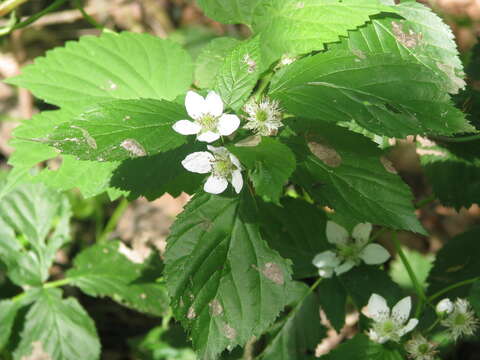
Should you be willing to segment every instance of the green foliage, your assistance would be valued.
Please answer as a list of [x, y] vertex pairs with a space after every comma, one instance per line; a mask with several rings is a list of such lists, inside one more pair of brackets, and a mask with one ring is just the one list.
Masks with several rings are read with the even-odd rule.
[[322, 280], [318, 288], [319, 296], [319, 301], [322, 308], [331, 324], [337, 332], [340, 332], [345, 324], [347, 298], [348, 294], [340, 281], [336, 276], [332, 278]]
[[[418, 280], [423, 289], [425, 290], [427, 286], [426, 280], [431, 269], [434, 257], [430, 255], [422, 254], [414, 250], [409, 250], [407, 247], [402, 249]], [[403, 288], [407, 289], [413, 292], [415, 289], [413, 284], [404, 265], [399, 257], [397, 257], [392, 261], [389, 272], [393, 280]]]
[[66, 274], [71, 284], [79, 287], [82, 291], [91, 296], [108, 296], [125, 305], [146, 313], [162, 316], [168, 307], [168, 299], [164, 285], [157, 282], [155, 276], [161, 273], [162, 269], [161, 264], [155, 264], [160, 260], [155, 261], [157, 254], [144, 258], [119, 242], [113, 241], [108, 243], [94, 245], [81, 252], [74, 260], [74, 266]]
[[165, 274], [175, 316], [190, 332], [194, 346], [199, 351], [201, 358], [212, 359], [228, 346], [232, 348], [238, 344], [244, 345], [252, 336], [259, 335], [266, 330], [286, 304], [287, 291], [290, 280], [290, 264], [268, 247], [260, 232], [255, 220], [256, 212], [253, 202], [245, 195], [240, 197], [203, 195], [197, 195], [187, 206], [176, 222], [167, 241], [166, 263]]
[[216, 0], [198, 0], [198, 3], [208, 17], [210, 17], [220, 22], [228, 24], [237, 24], [235, 23], [251, 24], [253, 17], [254, 11], [257, 5], [266, 1], [264, 0], [232, 0], [228, 1]]
[[354, 360], [403, 360], [404, 358], [397, 350], [388, 348], [379, 344], [372, 342], [363, 334], [358, 334], [351, 340], [342, 345], [337, 349], [333, 351], [324, 358], [327, 360], [341, 360], [345, 359]]

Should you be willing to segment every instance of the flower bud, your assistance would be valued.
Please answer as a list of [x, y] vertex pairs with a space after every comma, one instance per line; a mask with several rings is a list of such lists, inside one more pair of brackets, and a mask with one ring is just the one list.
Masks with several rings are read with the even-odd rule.
[[437, 304], [436, 309], [437, 315], [442, 316], [444, 316], [450, 314], [453, 310], [454, 309], [454, 305], [450, 299], [446, 298], [442, 300]]

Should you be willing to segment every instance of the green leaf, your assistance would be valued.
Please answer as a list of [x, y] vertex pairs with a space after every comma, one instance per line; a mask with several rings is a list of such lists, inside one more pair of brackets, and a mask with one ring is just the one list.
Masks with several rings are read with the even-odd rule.
[[[480, 277], [480, 263], [477, 256], [480, 252], [480, 242], [478, 241], [480, 234], [480, 228], [477, 227], [469, 231], [459, 235], [449, 241], [437, 254], [434, 264], [427, 281], [429, 283], [428, 294], [431, 295], [450, 286], [466, 280], [470, 280], [475, 278]], [[442, 296], [453, 298], [467, 296], [471, 285], [466, 285], [450, 291]]]
[[[433, 255], [427, 254], [422, 254], [414, 250], [410, 250], [407, 248], [403, 248], [403, 251], [415, 274], [421, 286], [425, 290], [427, 285], [426, 281], [434, 259]], [[415, 288], [401, 259], [398, 257], [391, 262], [389, 273], [393, 280], [403, 288], [407, 289], [415, 293]]]
[[99, 359], [100, 353], [100, 344], [93, 321], [75, 298], [62, 299], [62, 292], [57, 289], [49, 289], [44, 291], [27, 313], [24, 328], [21, 334], [21, 340], [13, 355], [14, 360], [20, 360], [31, 356], [37, 358], [42, 356], [56, 360], [70, 360]]
[[231, 52], [234, 47], [238, 45], [240, 41], [234, 38], [228, 37], [221, 37], [212, 40], [210, 43], [203, 48], [195, 62], [195, 84], [201, 88], [213, 88], [215, 82], [215, 78], [218, 72], [221, 68], [225, 60], [225, 55]]
[[319, 299], [321, 307], [334, 329], [339, 333], [345, 324], [346, 313], [347, 291], [337, 277], [333, 277], [331, 278], [322, 280], [318, 287]]
[[203, 193], [193, 199], [178, 218], [167, 241], [166, 263], [165, 274], [175, 316], [191, 333], [192, 340], [202, 359], [214, 359], [226, 347], [233, 348], [238, 344], [243, 345], [253, 336], [258, 336], [266, 330], [286, 304], [288, 284], [290, 283], [290, 268], [289, 263], [268, 247], [262, 238], [256, 220], [256, 211], [254, 205], [245, 195], [241, 197], [215, 196]]
[[468, 299], [478, 317], [480, 317], [480, 281], [476, 281], [472, 286], [469, 293], [469, 297]]
[[265, 2], [265, 0], [231, 0], [227, 1], [217, 0], [198, 0], [198, 4], [203, 10], [207, 16], [217, 21], [227, 24], [252, 24], [254, 10], [259, 3]]
[[186, 137], [177, 133], [171, 127], [176, 121], [187, 118], [184, 107], [176, 103], [160, 100], [141, 99], [143, 100], [120, 100], [99, 104], [90, 108], [72, 121], [59, 125], [48, 139], [51, 144], [66, 154], [72, 154], [83, 160], [112, 161], [121, 160], [155, 154], [173, 149], [185, 143]]
[[326, 360], [343, 360], [347, 359], [352, 360], [404, 360], [404, 357], [396, 350], [377, 343], [371, 342], [365, 334], [358, 334], [352, 339], [347, 341], [325, 357]]
[[[417, 152], [420, 156], [421, 164], [432, 187], [435, 194], [444, 205], [452, 206], [459, 210], [462, 206], [468, 208], [475, 203], [479, 203], [480, 195], [480, 157], [478, 154], [478, 148], [480, 145], [480, 141], [474, 141], [463, 143], [436, 143], [427, 139], [420, 138], [417, 144]], [[451, 181], [453, 177], [456, 181]]]
[[397, 174], [395, 170], [382, 151], [366, 138], [342, 128], [318, 122], [296, 119], [289, 122], [295, 131], [303, 137], [289, 140], [299, 159], [298, 169], [293, 181], [303, 186], [317, 200], [332, 207], [339, 213], [357, 222], [368, 222], [396, 229], [403, 229], [420, 233], [426, 233], [416, 217], [412, 202], [413, 198], [410, 190]]
[[268, 64], [278, 59], [285, 54], [291, 56], [309, 53], [315, 50], [323, 50], [326, 43], [338, 41], [341, 36], [347, 36], [347, 30], [352, 30], [369, 21], [371, 16], [381, 13], [382, 11], [393, 12], [393, 7], [385, 6], [376, 0], [311, 0], [307, 1], [289, 0], [265, 0], [256, 8], [253, 26], [256, 32], [261, 33], [262, 52]]
[[23, 68], [20, 76], [8, 80], [8, 83], [29, 89], [36, 96], [54, 105], [78, 109], [114, 99], [129, 99], [144, 98], [172, 100], [187, 90], [192, 81], [193, 66], [190, 56], [177, 44], [168, 40], [162, 40], [150, 35], [124, 32], [120, 34], [104, 33], [99, 37], [85, 36], [75, 42], [68, 42], [65, 47], [49, 51], [45, 57], [36, 59], [34, 64]]
[[318, 270], [312, 264], [313, 257], [318, 253], [323, 251], [330, 247], [326, 238], [326, 217], [324, 212], [300, 199], [284, 198], [279, 206], [270, 203], [258, 202], [262, 233], [268, 242], [270, 247], [278, 251], [284, 258], [288, 258], [292, 260], [295, 279], [312, 277], [318, 275]]
[[237, 111], [242, 107], [250, 95], [264, 69], [262, 59], [260, 53], [260, 37], [254, 37], [239, 44], [227, 55], [215, 79], [214, 89], [221, 97], [226, 108], [230, 108]]
[[72, 285], [78, 286], [81, 290], [91, 296], [108, 296], [125, 305], [145, 313], [162, 316], [168, 307], [168, 299], [164, 285], [155, 281], [161, 275], [162, 267], [152, 262], [155, 256], [145, 259], [132, 257], [136, 254], [118, 241], [112, 241], [107, 243], [94, 245], [81, 252], [74, 260], [74, 267], [65, 274]]
[[397, 137], [403, 137], [413, 134], [442, 134], [446, 135], [471, 130], [462, 112], [453, 106], [442, 76], [437, 76], [433, 70], [421, 63], [414, 57], [404, 59], [393, 53], [365, 53], [358, 49], [350, 50], [348, 40], [344, 40], [342, 45], [325, 52], [302, 59], [286, 67], [276, 75], [272, 81], [270, 96], [280, 101], [282, 106], [289, 112], [299, 116], [315, 119], [319, 122], [336, 122], [347, 123], [353, 120], [364, 128], [376, 134]]
[[276, 332], [269, 340], [265, 350], [259, 358], [265, 360], [304, 360], [308, 354], [315, 353], [315, 349], [322, 339], [326, 335], [326, 331], [321, 322], [319, 314], [319, 301], [318, 296], [315, 292], [311, 293], [308, 287], [304, 285], [303, 295], [288, 314], [276, 328]]
[[246, 146], [232, 146], [228, 147], [231, 152], [238, 157], [241, 163], [247, 168], [257, 194], [267, 201], [278, 202], [283, 193], [284, 186], [292, 174], [295, 169], [296, 163], [295, 157], [290, 149], [279, 141], [268, 137], [262, 137], [261, 143], [254, 147]]
[[[22, 185], [4, 197], [0, 203], [0, 220], [6, 241], [0, 241], [0, 257], [7, 265], [9, 277], [19, 285], [39, 285], [48, 278], [49, 274], [48, 270], [52, 263], [56, 253], [66, 242], [70, 241], [69, 228], [69, 221], [71, 216], [70, 205], [66, 196], [39, 184], [37, 185]], [[13, 230], [23, 239], [17, 239]]]

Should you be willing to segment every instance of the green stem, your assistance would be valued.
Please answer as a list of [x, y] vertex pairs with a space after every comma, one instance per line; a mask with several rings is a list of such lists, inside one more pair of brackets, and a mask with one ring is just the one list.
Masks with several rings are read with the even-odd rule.
[[45, 15], [57, 9], [66, 2], [68, 1], [66, 0], [56, 0], [56, 1], [41, 11], [33, 15], [27, 19], [15, 25], [12, 29], [12, 30], [16, 30], [22, 28], [23, 28], [33, 23]]
[[428, 302], [432, 302], [439, 297], [450, 291], [459, 287], [460, 287], [471, 284], [477, 281], [480, 281], [480, 277], [477, 277], [472, 279], [466, 280], [460, 282], [447, 287], [435, 293], [428, 298]]
[[169, 329], [169, 327], [170, 321], [173, 316], [173, 313], [171, 308], [169, 306], [167, 313], [163, 316], [162, 321], [161, 327], [165, 330], [165, 331]]
[[423, 199], [418, 201], [415, 205], [415, 208], [418, 209], [419, 209], [435, 201], [436, 200], [436, 196], [433, 194]]
[[426, 333], [430, 333], [431, 331], [435, 329], [435, 328], [439, 323], [441, 320], [438, 316], [437, 318], [433, 324], [426, 330]]
[[0, 4], [0, 16], [2, 16], [6, 15], [24, 3], [28, 1], [29, 0], [7, 0], [1, 3]]
[[423, 304], [426, 300], [426, 296], [410, 264], [401, 247], [400, 241], [398, 239], [395, 231], [392, 236], [393, 243], [398, 254], [413, 284], [419, 299], [414, 317], [418, 318], [420, 312], [423, 307]]
[[433, 136], [431, 137], [432, 139], [444, 142], [458, 143], [465, 142], [469, 142], [477, 140], [480, 140], [480, 133], [476, 135], [467, 136], [461, 137], [451, 137], [437, 136]]
[[253, 95], [253, 96], [257, 101], [260, 100], [269, 84], [270, 84], [270, 81], [274, 74], [273, 72], [270, 72], [261, 79], [257, 89]]
[[104, 27], [100, 24], [91, 16], [86, 12], [80, 1], [81, 0], [74, 0], [75, 5], [77, 8], [82, 14], [85, 20], [91, 24], [93, 26], [98, 29], [103, 30]]
[[[63, 286], [68, 284], [74, 279], [70, 278], [66, 278], [62, 279], [45, 283], [42, 287], [44, 289], [55, 288]], [[12, 302], [16, 302], [19, 301], [25, 297], [27, 293], [25, 292], [24, 292], [17, 295], [12, 298], [11, 299]]]
[[103, 231], [98, 238], [97, 242], [103, 242], [107, 240], [110, 233], [114, 231], [120, 219], [129, 205], [129, 201], [125, 198], [123, 198], [119, 204], [110, 218], [108, 222]]

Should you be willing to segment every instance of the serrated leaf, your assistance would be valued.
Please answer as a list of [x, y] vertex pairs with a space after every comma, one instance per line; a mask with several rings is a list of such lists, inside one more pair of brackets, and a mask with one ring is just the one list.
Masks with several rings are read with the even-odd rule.
[[477, 317], [480, 317], [480, 281], [476, 281], [471, 287], [468, 299], [474, 310], [477, 315]]
[[[478, 148], [480, 145], [480, 140], [463, 143], [436, 143], [427, 139], [421, 138], [417, 144], [417, 153], [420, 157], [422, 166], [431, 185], [435, 194], [443, 204], [454, 207], [458, 209], [464, 207], [468, 208], [475, 203], [480, 203], [480, 157], [478, 154]], [[453, 177], [456, 181], [451, 181]]]
[[378, 14], [384, 11], [393, 12], [395, 8], [383, 5], [378, 0], [310, 0], [306, 1], [290, 0], [268, 0], [261, 3], [256, 9], [253, 24], [254, 30], [262, 35], [262, 52], [268, 65], [285, 54], [291, 56], [309, 53], [315, 50], [323, 50], [326, 43], [338, 41], [341, 36], [347, 36], [347, 30], [353, 30], [370, 20], [370, 16]]
[[[414, 250], [411, 250], [407, 248], [403, 248], [403, 252], [416, 276], [421, 287], [425, 290], [427, 285], [426, 282], [429, 272], [432, 267], [434, 257], [430, 254], [422, 254]], [[393, 280], [403, 288], [415, 292], [415, 287], [410, 278], [407, 271], [400, 258], [398, 257], [391, 262], [389, 273]]]
[[227, 24], [251, 24], [255, 7], [264, 0], [231, 0], [227, 1], [217, 0], [198, 0], [198, 4], [203, 10], [207, 16], [217, 21]]
[[279, 252], [284, 258], [288, 258], [292, 260], [294, 273], [294, 278], [306, 278], [318, 275], [318, 269], [313, 266], [312, 261], [314, 256], [330, 247], [326, 238], [326, 216], [322, 211], [304, 201], [299, 199], [286, 198], [281, 201], [281, 206], [260, 202], [258, 204], [260, 211], [261, 231], [271, 247]]
[[94, 323], [75, 298], [62, 299], [62, 292], [57, 289], [43, 290], [40, 297], [27, 313], [23, 330], [21, 334], [21, 340], [13, 355], [14, 360], [20, 360], [37, 353], [37, 357], [41, 355], [47, 356], [53, 360], [71, 360], [98, 359], [100, 355], [100, 344]]
[[334, 329], [339, 333], [345, 324], [346, 312], [346, 306], [348, 293], [339, 280], [337, 276], [336, 277], [328, 278], [322, 280], [318, 287], [319, 299], [321, 307]]
[[214, 196], [207, 194], [202, 194], [191, 201], [177, 220], [167, 241], [166, 262], [165, 274], [175, 316], [191, 333], [192, 340], [202, 359], [215, 359], [219, 353], [227, 347], [233, 348], [238, 344], [243, 345], [253, 336], [258, 336], [266, 330], [286, 304], [287, 288], [290, 281], [290, 265], [274, 251], [270, 249], [262, 238], [255, 220], [256, 214], [255, 207], [247, 197]]
[[6, 82], [29, 89], [33, 94], [49, 103], [62, 107], [81, 109], [87, 106], [117, 99], [127, 99], [144, 98], [173, 100], [188, 89], [192, 80], [193, 66], [190, 56], [176, 43], [146, 34], [124, 32], [119, 34], [103, 33], [100, 37], [84, 36], [79, 41], [67, 43], [65, 47], [49, 51], [45, 57], [36, 59], [35, 63], [22, 69], [21, 75]]
[[363, 334], [357, 334], [354, 338], [347, 341], [334, 350], [325, 357], [326, 360], [342, 360], [346, 359], [353, 360], [404, 360], [404, 357], [396, 350], [381, 344], [375, 343], [369, 340], [367, 336]]
[[172, 125], [177, 121], [187, 117], [184, 107], [176, 103], [160, 100], [143, 99], [141, 100], [119, 100], [99, 104], [88, 109], [72, 121], [60, 124], [48, 138], [48, 142], [64, 153], [74, 155], [83, 160], [115, 161], [155, 154], [173, 149], [185, 143], [186, 138], [173, 130]]
[[335, 47], [329, 51], [299, 60], [285, 68], [274, 77], [270, 90], [270, 96], [280, 101], [281, 105], [290, 112], [299, 116], [315, 119], [320, 122], [349, 122], [353, 120], [364, 128], [378, 135], [401, 137], [413, 134], [450, 134], [467, 131], [471, 128], [461, 111], [453, 107], [451, 100], [441, 76], [436, 76], [432, 70], [415, 59], [405, 59], [391, 53], [364, 53], [357, 49], [352, 50], [348, 49], [348, 40], [344, 40], [343, 46]]
[[317, 345], [326, 334], [326, 330], [321, 323], [319, 311], [319, 299], [316, 293], [311, 291], [305, 286], [301, 299], [294, 305], [292, 309], [281, 323], [276, 327], [276, 331], [268, 341], [265, 349], [259, 359], [268, 360], [303, 360], [310, 354], [314, 353]]
[[259, 195], [267, 201], [271, 201], [277, 203], [283, 193], [284, 186], [295, 169], [296, 163], [295, 157], [292, 151], [285, 145], [275, 139], [263, 136], [261, 141], [258, 145], [253, 147], [247, 146], [229, 146], [229, 151], [238, 157], [240, 161], [247, 169], [256, 191]]
[[[84, 292], [91, 296], [108, 296], [125, 305], [143, 312], [155, 315], [163, 315], [168, 306], [168, 299], [164, 285], [155, 281], [161, 274], [162, 268], [151, 264], [151, 259], [143, 259], [143, 262], [134, 262], [125, 255], [125, 246], [116, 240], [107, 243], [94, 245], [81, 252], [74, 260], [74, 267], [65, 273], [71, 284], [77, 286]], [[155, 273], [154, 277], [145, 275], [152, 272]]]
[[357, 221], [357, 223], [368, 222], [396, 229], [403, 229], [421, 233], [426, 233], [415, 215], [412, 202], [413, 198], [410, 190], [396, 173], [394, 168], [385, 157], [384, 153], [365, 137], [342, 128], [322, 123], [314, 120], [297, 119], [289, 122], [301, 137], [292, 139], [290, 144], [297, 154], [298, 162], [294, 182], [303, 186], [318, 202], [328, 204], [344, 217], [348, 217]]
[[[69, 233], [69, 222], [71, 214], [70, 205], [66, 196], [39, 184], [37, 185], [22, 185], [4, 197], [0, 203], [0, 222], [4, 238], [0, 243], [0, 257], [8, 267], [8, 274], [12, 281], [19, 285], [29, 285], [34, 286], [39, 285], [49, 277], [48, 271], [54, 259], [57, 250], [70, 240]], [[15, 234], [15, 232], [25, 240], [20, 242]]]
[[202, 49], [195, 63], [195, 84], [201, 88], [213, 88], [215, 81], [215, 77], [225, 61], [225, 54], [230, 53], [232, 49], [240, 43], [240, 41], [234, 38], [228, 37], [223, 37], [214, 39]]
[[239, 44], [226, 56], [224, 61], [216, 76], [214, 84], [214, 89], [221, 97], [226, 108], [230, 108], [237, 111], [242, 107], [250, 95], [256, 84], [261, 74], [264, 70], [263, 63], [260, 52], [260, 37], [255, 37], [244, 41]]
[[[480, 235], [480, 228], [476, 227], [451, 239], [437, 254], [433, 267], [428, 277], [427, 282], [429, 283], [428, 294], [432, 295], [441, 290], [465, 280], [468, 280], [480, 277], [480, 262], [478, 261], [478, 254], [480, 251], [480, 243], [478, 239]], [[448, 297], [453, 299], [457, 297], [466, 297], [472, 285], [467, 285], [452, 290], [442, 296]]]

